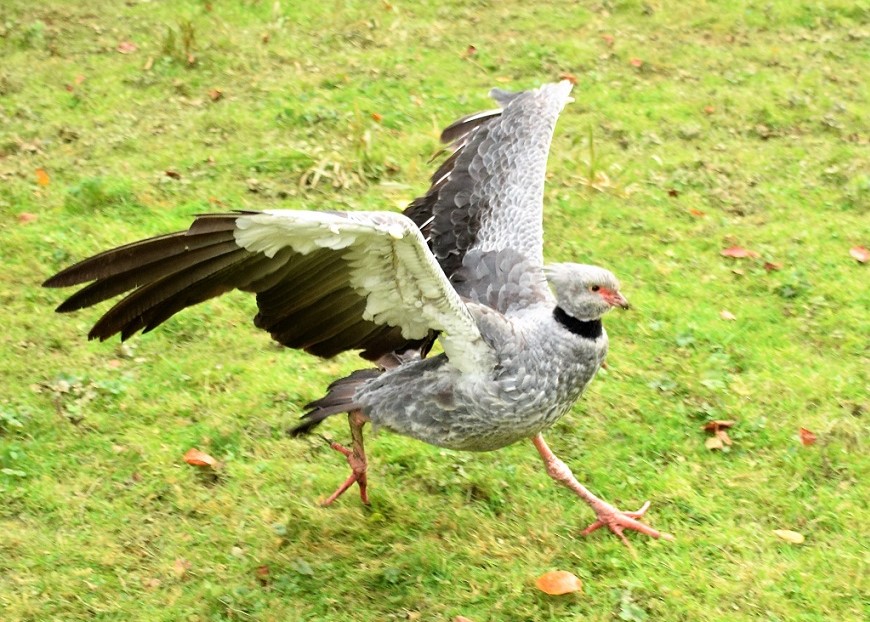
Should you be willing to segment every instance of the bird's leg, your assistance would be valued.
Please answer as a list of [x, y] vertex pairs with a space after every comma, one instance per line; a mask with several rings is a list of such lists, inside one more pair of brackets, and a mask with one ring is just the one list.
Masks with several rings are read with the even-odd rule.
[[331, 504], [356, 482], [359, 487], [361, 502], [366, 505], [370, 505], [367, 494], [367, 463], [364, 450], [363, 435], [363, 427], [368, 420], [361, 411], [356, 410], [348, 413], [348, 418], [352, 440], [352, 450], [348, 449], [336, 442], [330, 442], [330, 446], [335, 450], [345, 455], [351, 468], [351, 475], [320, 505], [327, 506]]
[[591, 507], [597, 513], [597, 520], [583, 531], [583, 535], [587, 535], [601, 527], [605, 526], [620, 538], [624, 544], [631, 548], [630, 544], [623, 533], [625, 529], [635, 530], [655, 538], [673, 540], [673, 535], [662, 533], [639, 521], [650, 505], [647, 501], [638, 511], [630, 512], [623, 512], [612, 505], [600, 499], [578, 482], [567, 465], [553, 454], [540, 433], [533, 437], [532, 441], [542, 458], [548, 473], [553, 479], [569, 488]]

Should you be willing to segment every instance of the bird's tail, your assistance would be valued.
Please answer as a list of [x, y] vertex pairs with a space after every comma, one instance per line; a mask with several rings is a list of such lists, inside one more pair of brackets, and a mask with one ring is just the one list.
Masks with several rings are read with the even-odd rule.
[[311, 409], [301, 417], [302, 422], [288, 430], [288, 434], [293, 437], [301, 436], [309, 433], [329, 416], [337, 414], [350, 412], [362, 408], [354, 400], [355, 394], [360, 385], [377, 377], [382, 373], [382, 369], [364, 369], [355, 371], [348, 376], [335, 381], [329, 385], [325, 396], [306, 405], [306, 409]]

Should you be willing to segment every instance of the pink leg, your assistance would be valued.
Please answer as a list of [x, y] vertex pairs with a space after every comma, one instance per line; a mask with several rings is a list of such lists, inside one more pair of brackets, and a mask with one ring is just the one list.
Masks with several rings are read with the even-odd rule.
[[625, 545], [631, 548], [630, 544], [622, 532], [626, 529], [631, 529], [653, 537], [668, 540], [675, 539], [671, 534], [660, 532], [639, 521], [649, 507], [648, 501], [636, 512], [624, 512], [597, 497], [581, 484], [576, 479], [568, 466], [553, 453], [544, 440], [541, 434], [537, 434], [531, 439], [543, 460], [548, 473], [553, 479], [571, 489], [595, 511], [598, 519], [583, 531], [583, 535], [587, 535], [601, 527], [605, 526], [620, 538]]
[[364, 452], [363, 437], [363, 427], [367, 420], [360, 410], [348, 413], [348, 419], [351, 431], [353, 450], [348, 449], [336, 442], [331, 442], [330, 446], [335, 450], [345, 455], [352, 471], [350, 475], [321, 505], [326, 506], [330, 505], [356, 482], [359, 487], [362, 504], [369, 505], [367, 493], [367, 460]]

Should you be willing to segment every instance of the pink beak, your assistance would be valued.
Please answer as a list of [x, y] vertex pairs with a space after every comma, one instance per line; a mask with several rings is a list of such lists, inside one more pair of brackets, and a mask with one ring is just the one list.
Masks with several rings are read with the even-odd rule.
[[626, 298], [616, 291], [603, 287], [599, 290], [599, 294], [610, 306], [619, 307], [623, 309], [629, 309], [630, 306]]

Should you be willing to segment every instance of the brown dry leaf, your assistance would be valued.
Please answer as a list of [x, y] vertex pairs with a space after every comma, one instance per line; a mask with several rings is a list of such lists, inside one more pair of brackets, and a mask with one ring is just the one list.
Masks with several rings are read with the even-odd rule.
[[177, 578], [182, 579], [187, 572], [191, 567], [191, 562], [183, 558], [179, 558], [174, 561], [173, 567], [173, 572]]
[[801, 427], [799, 430], [799, 438], [802, 445], [806, 446], [810, 446], [816, 443], [817, 439], [816, 435], [808, 429]]
[[705, 447], [710, 450], [720, 450], [724, 448], [724, 444], [721, 438], [718, 435], [707, 438], [705, 442]]
[[569, 82], [573, 85], [578, 85], [578, 78], [573, 74], [566, 72], [564, 72], [559, 75], [559, 80], [564, 80]]
[[477, 54], [477, 50], [476, 46], [472, 45], [469, 45], [464, 52], [464, 57], [469, 58], [474, 56]]
[[734, 321], [737, 319], [735, 315], [729, 311], [727, 310], [722, 310], [719, 315], [721, 319], [728, 321]]
[[168, 169], [163, 173], [168, 177], [172, 179], [178, 180], [182, 177], [180, 173], [172, 169]]
[[382, 115], [376, 112], [372, 112], [374, 113], [371, 113], [371, 117], [375, 122], [379, 123], [382, 121], [383, 117]]
[[705, 106], [703, 110], [705, 114], [709, 115], [714, 113], [715, 111], [715, 107], [711, 105], [707, 105], [709, 106]]
[[761, 257], [759, 253], [755, 251], [749, 250], [739, 246], [732, 246], [720, 251], [721, 256], [736, 258], [756, 258]]
[[220, 89], [214, 88], [208, 91], [208, 95], [211, 101], [216, 102], [223, 98], [223, 93]]
[[50, 177], [46, 171], [42, 168], [37, 168], [35, 173], [37, 184], [44, 187], [49, 185], [50, 181]]
[[706, 216], [706, 213], [700, 210], [694, 209], [690, 209], [689, 211], [690, 215], [691, 215], [695, 217], [702, 217]]
[[782, 269], [783, 265], [782, 263], [774, 262], [765, 262], [763, 266], [765, 270], [769, 272], [773, 271], [777, 271]]
[[777, 529], [772, 531], [776, 536], [785, 541], [794, 544], [801, 544], [805, 541], [805, 537], [800, 533], [795, 531], [784, 529]]
[[724, 444], [722, 445], [731, 446], [733, 443], [726, 431], [722, 429], [718, 429], [715, 433], [715, 438], [717, 438]]
[[867, 263], [870, 259], [870, 251], [866, 248], [862, 246], [855, 246], [850, 249], [850, 255], [860, 263]]
[[190, 448], [184, 455], [184, 461], [190, 465], [199, 466], [207, 466], [213, 468], [217, 468], [219, 462], [211, 456], [195, 448]]
[[117, 47], [117, 51], [122, 54], [130, 54], [138, 50], [138, 46], [131, 41], [126, 41], [126, 40], [119, 43]]
[[38, 217], [36, 214], [25, 212], [23, 212], [18, 214], [18, 222], [21, 224], [27, 224], [36, 221]]
[[544, 574], [536, 579], [535, 584], [538, 589], [549, 595], [561, 595], [582, 590], [582, 584], [581, 580], [571, 573], [566, 571], [552, 571]]
[[640, 68], [644, 65], [644, 61], [638, 58], [631, 58], [629, 62], [632, 66], [636, 68]]
[[677, 189], [673, 188], [669, 188], [667, 191], [668, 196], [673, 197], [678, 197], [680, 193]]
[[701, 427], [704, 431], [715, 432], [720, 429], [727, 429], [732, 427], [736, 424], [736, 420], [711, 420]]

